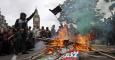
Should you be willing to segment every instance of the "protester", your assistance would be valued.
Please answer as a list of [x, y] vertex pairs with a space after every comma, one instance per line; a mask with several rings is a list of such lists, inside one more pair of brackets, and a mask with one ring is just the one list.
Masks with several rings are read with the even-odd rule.
[[2, 53], [3, 43], [3, 31], [1, 27], [0, 30], [0, 55], [4, 54]]
[[[20, 39], [21, 38], [20, 42], [22, 43], [18, 45], [22, 46], [21, 47], [21, 50], [22, 54], [28, 54], [27, 50], [26, 49], [26, 43], [27, 35], [27, 31], [28, 25], [27, 27], [28, 22], [34, 15], [36, 11], [36, 9], [33, 14], [32, 12], [32, 15], [30, 17], [26, 18], [26, 14], [25, 13], [21, 13], [20, 16], [20, 18], [16, 20], [15, 24], [15, 28], [18, 30], [21, 30], [17, 32], [21, 35]], [[18, 35], [18, 34], [17, 33], [17, 35]], [[17, 38], [17, 40], [18, 40], [18, 39]]]
[[8, 35], [9, 37], [8, 33], [8, 31], [9, 33], [8, 28], [4, 28], [3, 37], [3, 52], [6, 54], [10, 54], [9, 50], [10, 48], [10, 43], [8, 39]]
[[[23, 46], [23, 44], [24, 42], [22, 41], [23, 39], [21, 33], [23, 33], [23, 31], [19, 30], [17, 30], [14, 36], [15, 39], [14, 39], [14, 52], [16, 55], [23, 50], [23, 48], [25, 48], [25, 46]], [[23, 47], [22, 47], [23, 46]]]
[[46, 32], [43, 25], [40, 32], [41, 39], [42, 38], [46, 38]]
[[31, 51], [29, 50], [32, 49], [34, 46], [33, 34], [31, 30], [31, 27], [29, 27], [28, 30], [27, 39], [26, 43], [27, 47], [27, 50]]
[[46, 38], [51, 38], [51, 32], [47, 26], [46, 29]]
[[51, 31], [51, 35], [53, 39], [56, 35], [55, 25], [52, 25]]
[[14, 36], [13, 28], [12, 27], [8, 27], [8, 37], [9, 49], [9, 53], [12, 53], [13, 51], [13, 41], [12, 40], [14, 39], [13, 34]]

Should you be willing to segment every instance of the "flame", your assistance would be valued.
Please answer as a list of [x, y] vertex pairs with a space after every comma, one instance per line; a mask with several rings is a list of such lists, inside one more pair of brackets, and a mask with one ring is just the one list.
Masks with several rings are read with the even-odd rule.
[[57, 40], [53, 40], [50, 44], [54, 47], [64, 47], [64, 40], [56, 39]]
[[[69, 40], [69, 36], [68, 27], [65, 23], [64, 27], [61, 27], [58, 31], [58, 35], [50, 42], [50, 46], [54, 46], [51, 48], [56, 47], [58, 49], [59, 48], [63, 48], [65, 44], [64, 45], [65, 40]], [[50, 52], [50, 51], [49, 50], [49, 52]]]
[[86, 52], [90, 51], [90, 47], [91, 49], [90, 45], [90, 41], [95, 38], [94, 37], [90, 32], [89, 34], [85, 35], [77, 34], [79, 35], [75, 36], [75, 40], [76, 44], [74, 46], [77, 50], [81, 51]]
[[53, 43], [52, 41], [51, 45], [60, 47], [64, 47], [64, 44], [65, 40], [69, 40], [69, 36], [68, 27], [65, 23], [64, 27], [61, 27], [58, 31], [58, 35], [57, 35], [55, 39], [54, 37]]
[[57, 37], [58, 38], [62, 40], [68, 40], [69, 39], [69, 35], [68, 26], [69, 25], [65, 24], [64, 27], [63, 27], [60, 29], [59, 29]]
[[53, 54], [53, 50], [54, 52], [53, 48], [48, 48], [47, 51], [48, 51], [47, 54]]
[[[53, 47], [49, 50], [47, 51], [49, 51], [48, 54], [52, 54], [56, 47], [56, 49], [60, 48], [58, 49], [65, 47], [66, 43], [64, 42], [70, 41], [70, 35], [68, 29], [68, 27], [65, 23], [64, 27], [61, 27], [58, 31], [58, 35], [50, 42], [50, 46], [51, 46]], [[75, 42], [72, 46], [77, 50], [79, 51], [86, 52], [90, 50], [90, 41], [94, 38], [92, 34], [93, 33], [88, 33], [90, 34], [84, 35], [79, 34], [77, 35], [72, 37], [71, 35], [71, 39]]]

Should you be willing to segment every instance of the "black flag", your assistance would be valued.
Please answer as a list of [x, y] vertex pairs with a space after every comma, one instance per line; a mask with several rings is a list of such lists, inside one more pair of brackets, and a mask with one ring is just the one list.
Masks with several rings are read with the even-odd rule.
[[60, 6], [61, 5], [58, 6], [52, 10], [50, 8], [49, 10], [55, 15], [63, 10], [61, 8]]

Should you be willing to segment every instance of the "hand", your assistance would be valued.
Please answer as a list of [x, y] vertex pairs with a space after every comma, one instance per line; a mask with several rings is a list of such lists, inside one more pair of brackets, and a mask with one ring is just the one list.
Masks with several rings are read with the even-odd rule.
[[34, 13], [37, 12], [37, 9], [35, 9]]
[[37, 12], [37, 9], [35, 9], [35, 12]]

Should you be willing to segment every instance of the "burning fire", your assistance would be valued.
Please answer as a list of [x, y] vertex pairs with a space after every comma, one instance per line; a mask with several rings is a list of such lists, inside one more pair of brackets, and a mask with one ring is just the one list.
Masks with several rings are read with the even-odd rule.
[[58, 31], [58, 35], [57, 35], [55, 39], [54, 37], [54, 39], [51, 43], [52, 46], [60, 47], [64, 47], [64, 44], [65, 40], [69, 40], [69, 36], [68, 27], [65, 23], [64, 27], [61, 27]]
[[[70, 35], [68, 29], [68, 27], [65, 23], [64, 27], [61, 27], [58, 31], [58, 35], [50, 42], [50, 46], [51, 46], [53, 47], [48, 50], [49, 52], [47, 53], [52, 54], [55, 48], [57, 49], [60, 48], [58, 49], [65, 47], [65, 42], [70, 40]], [[74, 39], [72, 36], [71, 39], [73, 39], [74, 42], [73, 46], [74, 44], [73, 48], [74, 46], [76, 50], [86, 52], [90, 50], [90, 42], [93, 38], [93, 35], [90, 33], [86, 35], [77, 34], [79, 35], [74, 36]]]
[[57, 38], [63, 40], [68, 40], [69, 38], [69, 36], [68, 25], [65, 24], [63, 28], [62, 26], [58, 31], [58, 33]]
[[90, 51], [91, 47], [90, 46], [90, 42], [93, 38], [94, 40], [94, 36], [90, 33], [86, 35], [77, 34], [79, 35], [75, 36], [75, 40], [76, 44], [74, 44], [74, 46], [77, 50], [85, 52]]
[[[65, 44], [64, 42], [67, 40], [69, 40], [69, 36], [68, 27], [65, 23], [64, 27], [60, 26], [62, 27], [58, 30], [58, 35], [50, 42], [50, 46], [58, 48], [63, 48]], [[50, 52], [50, 51], [49, 50], [49, 52]]]
[[53, 40], [51, 44], [53, 47], [64, 47], [64, 40], [56, 39], [57, 40]]
[[54, 49], [53, 48], [49, 48], [46, 50], [48, 50], [47, 54], [53, 54]]

